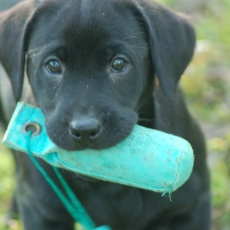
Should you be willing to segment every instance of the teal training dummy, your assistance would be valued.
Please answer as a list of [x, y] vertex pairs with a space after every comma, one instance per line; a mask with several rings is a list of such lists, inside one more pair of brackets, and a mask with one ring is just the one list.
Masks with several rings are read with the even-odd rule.
[[31, 150], [34, 155], [43, 159], [50, 164], [54, 166], [63, 168], [83, 175], [103, 180], [154, 191], [156, 192], [169, 193], [173, 192], [185, 182], [189, 177], [193, 168], [194, 158], [192, 149], [189, 143], [182, 138], [162, 132], [146, 128], [136, 125], [130, 135], [122, 142], [111, 148], [102, 150], [94, 150], [88, 149], [80, 151], [71, 152], [61, 149], [50, 140], [46, 132], [44, 118], [40, 109], [31, 106], [21, 102], [17, 106], [2, 142], [11, 148], [26, 152], [26, 142], [25, 138], [27, 130], [37, 128], [37, 135], [35, 132], [31, 138]]

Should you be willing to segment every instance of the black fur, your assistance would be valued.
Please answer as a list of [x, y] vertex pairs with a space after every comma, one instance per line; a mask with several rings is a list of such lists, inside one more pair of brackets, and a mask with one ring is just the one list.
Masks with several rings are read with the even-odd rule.
[[[206, 162], [206, 152], [203, 136], [198, 126], [188, 112], [181, 92], [177, 87], [178, 81], [192, 57], [195, 44], [195, 35], [192, 27], [184, 16], [171, 11], [155, 1], [141, 0], [62, 0], [38, 1], [22, 1], [11, 9], [0, 14], [0, 60], [10, 79], [15, 99], [34, 103], [41, 108], [45, 116], [46, 126], [50, 138], [59, 146], [68, 150], [77, 150], [86, 148], [101, 149], [110, 147], [127, 137], [136, 123], [151, 128], [157, 129], [183, 137], [191, 143], [195, 156], [195, 165], [191, 177], [182, 187], [172, 194], [172, 202], [160, 194], [106, 182], [90, 180], [67, 171], [61, 170], [64, 176], [90, 215], [97, 225], [109, 225], [114, 229], [135, 229], [206, 230], [210, 229], [210, 202], [209, 177]], [[54, 229], [73, 230], [73, 221], [63, 206], [44, 179], [31, 163], [26, 154], [16, 153], [17, 178], [16, 198], [19, 212], [26, 230], [34, 229]], [[121, 58], [126, 61], [126, 68], [116, 72], [110, 67], [115, 58]], [[47, 70], [47, 63], [51, 60], [56, 60], [60, 63], [62, 71], [55, 74]], [[24, 72], [28, 75], [30, 86], [26, 83], [22, 95]], [[50, 175], [56, 180], [49, 165], [40, 161]], [[33, 97], [26, 95], [31, 86]], [[157, 75], [162, 91], [156, 83]], [[7, 100], [5, 92], [1, 100]], [[2, 111], [11, 110], [5, 106]]]

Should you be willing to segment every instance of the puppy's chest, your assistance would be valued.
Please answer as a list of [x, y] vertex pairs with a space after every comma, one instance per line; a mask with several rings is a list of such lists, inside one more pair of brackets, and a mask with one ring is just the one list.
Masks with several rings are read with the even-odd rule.
[[130, 187], [117, 184], [110, 183], [104, 182], [90, 182], [87, 186], [84, 181], [84, 186], [77, 193], [78, 197], [89, 214], [97, 224], [106, 224], [110, 225], [114, 229], [119, 229], [119, 226], [123, 225], [124, 229], [138, 229], [138, 225], [142, 226], [148, 223], [153, 217], [155, 215], [153, 209], [148, 207], [152, 206], [151, 205], [148, 200], [148, 194], [152, 192], [145, 191]]

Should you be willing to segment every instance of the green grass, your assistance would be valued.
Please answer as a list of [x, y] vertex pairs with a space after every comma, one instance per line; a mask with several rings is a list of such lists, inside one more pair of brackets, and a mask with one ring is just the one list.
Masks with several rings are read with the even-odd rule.
[[[203, 10], [200, 18], [195, 26], [197, 31], [198, 45], [201, 49], [196, 53], [192, 62], [186, 72], [182, 81], [182, 85], [185, 91], [190, 108], [201, 122], [208, 123], [217, 128], [227, 126], [230, 122], [230, 30], [229, 26], [230, 16], [230, 2], [226, 0], [220, 1], [210, 1]], [[207, 142], [209, 157], [215, 160], [210, 164], [212, 193], [213, 215], [213, 230], [226, 230], [230, 229], [230, 141], [230, 128], [218, 136], [210, 137]]]
[[[230, 0], [221, 0], [219, 1], [207, 1], [206, 6], [199, 10], [198, 19], [194, 20], [197, 33], [199, 52], [196, 53], [192, 62], [184, 74], [181, 84], [184, 89], [190, 109], [200, 121], [201, 123], [214, 125], [218, 128], [230, 124], [230, 29], [229, 25], [230, 19]], [[209, 137], [207, 141], [209, 156], [212, 160], [210, 164], [211, 178], [213, 213], [213, 230], [230, 230], [230, 130], [216, 137]], [[14, 168], [11, 155], [7, 150], [0, 145], [0, 230], [4, 229], [2, 222], [4, 214], [7, 212], [14, 183]], [[180, 4], [176, 4], [178, 0], [160, 0], [175, 9], [179, 9]], [[10, 230], [21, 230], [17, 223], [11, 222]]]
[[[12, 156], [10, 152], [4, 146], [0, 144], [0, 230], [4, 229], [3, 223], [5, 218], [5, 215], [8, 211], [9, 205], [10, 207], [10, 202], [12, 195], [13, 188], [15, 187], [14, 176], [14, 166], [12, 160]], [[20, 229], [18, 228], [17, 227], [18, 223], [16, 222], [12, 221], [8, 223], [11, 225], [11, 229], [18, 230]]]

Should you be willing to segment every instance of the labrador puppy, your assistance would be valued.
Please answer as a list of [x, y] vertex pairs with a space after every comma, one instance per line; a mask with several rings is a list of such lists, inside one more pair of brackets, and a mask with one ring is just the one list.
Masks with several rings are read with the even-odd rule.
[[[63, 170], [61, 172], [89, 214], [98, 226], [107, 224], [116, 230], [210, 230], [210, 201], [209, 176], [206, 161], [206, 152], [203, 136], [197, 124], [189, 113], [180, 90], [177, 86], [180, 78], [192, 57], [195, 44], [195, 33], [185, 16], [175, 13], [158, 3], [148, 0], [27, 0], [21, 2], [12, 8], [0, 14], [0, 60], [5, 72], [1, 74], [1, 102], [0, 117], [7, 125], [16, 101], [23, 100], [40, 107], [44, 114], [48, 136], [61, 148], [71, 151], [88, 148], [95, 149], [105, 149], [117, 144], [128, 136], [136, 124], [181, 136], [190, 142], [194, 150], [195, 158], [195, 165], [190, 179], [172, 195], [172, 202], [161, 194], [121, 185], [91, 179]], [[15, 153], [15, 160], [17, 168], [15, 198], [18, 210], [26, 230], [73, 230], [74, 221], [50, 187], [24, 153]], [[52, 178], [57, 181], [50, 166], [39, 160], [42, 165]]]

